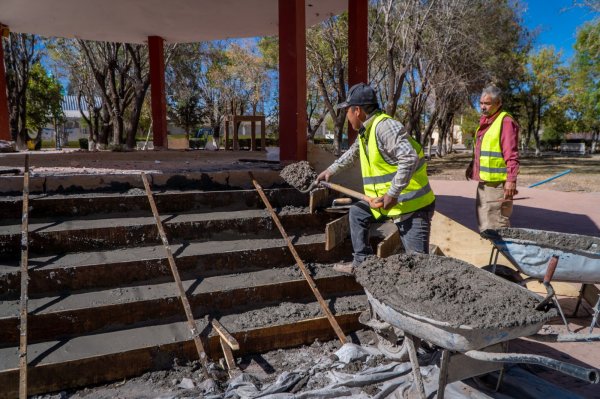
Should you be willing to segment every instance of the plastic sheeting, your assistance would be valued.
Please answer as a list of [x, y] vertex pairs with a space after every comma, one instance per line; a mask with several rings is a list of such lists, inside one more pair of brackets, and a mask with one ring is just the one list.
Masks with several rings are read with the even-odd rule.
[[[305, 369], [281, 373], [273, 383], [263, 386], [255, 376], [243, 373], [230, 381], [226, 390], [222, 395], [209, 395], [205, 398], [245, 399], [256, 398], [283, 399], [322, 399], [342, 397], [362, 399], [371, 398], [375, 399], [416, 397], [412, 382], [412, 369], [410, 363], [393, 362], [371, 366], [366, 365], [372, 363], [373, 357], [382, 354], [375, 348], [347, 343], [335, 353], [337, 359], [323, 357]], [[518, 367], [508, 367], [503, 382], [500, 392], [494, 392], [473, 382], [467, 383], [457, 382], [447, 385], [444, 397], [452, 399], [479, 399], [496, 398], [500, 399], [513, 398], [526, 399], [531, 398], [558, 399], [581, 398], [576, 395], [553, 385]], [[435, 397], [438, 384], [439, 369], [435, 364], [438, 355], [425, 354], [420, 357], [421, 365], [421, 372], [428, 397]], [[362, 369], [354, 374], [343, 370], [351, 362], [362, 362]], [[325, 386], [315, 389], [307, 389], [311, 380]], [[492, 373], [490, 379], [496, 382], [497, 374]]]

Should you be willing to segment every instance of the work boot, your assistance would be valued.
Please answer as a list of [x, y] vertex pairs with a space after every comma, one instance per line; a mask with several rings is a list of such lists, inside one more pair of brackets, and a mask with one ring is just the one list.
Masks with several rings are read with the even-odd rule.
[[333, 270], [334, 270], [338, 272], [353, 275], [354, 273], [354, 269], [353, 262], [340, 262], [342, 263], [338, 263], [333, 266]]

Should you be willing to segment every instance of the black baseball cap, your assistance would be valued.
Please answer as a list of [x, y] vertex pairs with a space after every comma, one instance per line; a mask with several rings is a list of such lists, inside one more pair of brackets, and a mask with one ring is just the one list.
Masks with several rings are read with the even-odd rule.
[[347, 99], [343, 102], [336, 105], [335, 108], [336, 109], [346, 108], [350, 106], [369, 105], [378, 105], [378, 102], [375, 90], [370, 86], [362, 82], [354, 85], [349, 89]]

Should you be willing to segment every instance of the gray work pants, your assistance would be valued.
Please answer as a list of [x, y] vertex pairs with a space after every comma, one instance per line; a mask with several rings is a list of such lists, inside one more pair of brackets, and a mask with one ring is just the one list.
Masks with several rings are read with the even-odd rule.
[[[431, 226], [431, 221], [434, 211], [434, 206], [428, 206], [426, 210], [420, 210], [416, 211], [406, 219], [401, 221], [395, 222], [398, 228], [403, 245], [407, 253], [429, 253], [429, 241]], [[349, 220], [354, 257], [353, 264], [357, 266], [364, 261], [366, 257], [373, 255], [373, 250], [369, 242], [369, 231], [370, 225], [376, 221], [371, 212], [368, 203], [364, 201], [360, 201], [350, 207], [349, 216]], [[381, 219], [377, 221], [383, 221], [386, 219]]]

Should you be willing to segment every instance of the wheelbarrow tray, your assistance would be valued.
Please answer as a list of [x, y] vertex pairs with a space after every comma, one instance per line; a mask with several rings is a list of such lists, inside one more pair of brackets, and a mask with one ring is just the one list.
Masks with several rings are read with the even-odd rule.
[[[549, 260], [553, 256], [558, 256], [558, 265], [553, 277], [553, 281], [594, 284], [600, 283], [600, 238], [529, 229], [513, 229], [498, 229], [486, 236], [501, 253], [521, 272], [526, 275], [540, 280], [544, 278]], [[588, 243], [587, 248], [567, 245], [559, 246], [549, 244], [553, 237], [560, 238], [567, 242], [577, 242], [583, 239]], [[514, 238], [507, 234], [511, 230], [515, 232], [524, 232], [523, 236], [531, 237], [531, 239]]]
[[[369, 291], [365, 289], [367, 297], [374, 311], [386, 322], [412, 335], [428, 341], [436, 345], [449, 350], [459, 352], [465, 352], [471, 350], [477, 350], [505, 341], [520, 337], [527, 336], [537, 333], [546, 321], [556, 316], [556, 311], [552, 310], [548, 312], [536, 322], [522, 325], [508, 327], [478, 328], [466, 325], [457, 326], [447, 322], [440, 321], [399, 309], [395, 309], [374, 297]], [[541, 300], [541, 297], [515, 284], [515, 289], [523, 290], [537, 300]], [[491, 279], [499, 277], [490, 274]]]

